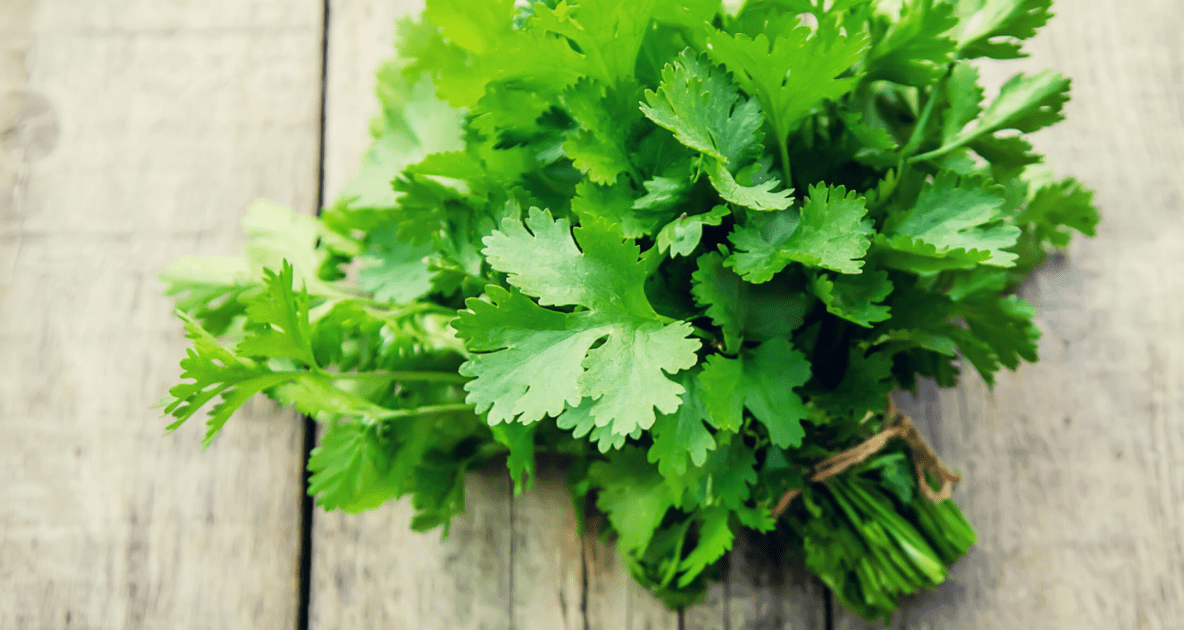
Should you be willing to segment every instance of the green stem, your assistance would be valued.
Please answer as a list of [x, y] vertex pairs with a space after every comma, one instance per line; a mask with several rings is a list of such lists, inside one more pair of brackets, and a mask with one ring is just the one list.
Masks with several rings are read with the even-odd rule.
[[430, 405], [411, 409], [399, 410], [390, 410], [381, 415], [381, 419], [386, 419], [401, 418], [466, 411], [471, 411], [475, 409], [475, 405], [459, 403], [452, 404]]
[[944, 85], [944, 80], [934, 90], [924, 108], [920, 118], [902, 152], [902, 157], [910, 155], [919, 148], [926, 135], [925, 131], [931, 118], [937, 102], [940, 100], [940, 91]]
[[468, 382], [469, 378], [455, 373], [447, 372], [421, 372], [408, 371], [404, 372], [341, 373], [327, 373], [328, 376], [336, 380], [349, 380], [379, 382], [399, 381], [416, 382], [437, 382], [462, 384]]
[[780, 155], [784, 178], [783, 187], [787, 189], [792, 189], [793, 185], [791, 167], [788, 154], [788, 140], [787, 135], [778, 131], [778, 138]]

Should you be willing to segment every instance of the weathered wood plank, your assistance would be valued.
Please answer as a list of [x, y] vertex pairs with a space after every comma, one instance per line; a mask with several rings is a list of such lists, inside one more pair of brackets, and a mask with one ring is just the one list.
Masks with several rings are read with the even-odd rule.
[[[1010, 73], [1054, 67], [1074, 79], [1074, 99], [1067, 108], [1067, 120], [1036, 138], [1056, 173], [1076, 175], [1096, 190], [1103, 218], [1096, 240], [1075, 242], [1065, 258], [1051, 261], [1022, 291], [1039, 309], [1041, 363], [1001, 377], [993, 393], [977, 377], [967, 376], [957, 391], [925, 390], [911, 409], [941, 455], [968, 474], [954, 496], [979, 531], [980, 542], [937, 593], [914, 597], [898, 617], [898, 628], [1172, 628], [1184, 617], [1184, 345], [1184, 201], [1184, 85], [1180, 80], [1184, 4], [1170, 0], [1058, 2], [1058, 15], [1031, 46], [1032, 59], [989, 65], [989, 75], [996, 86]], [[844, 614], [836, 628], [866, 627]]]
[[313, 0], [146, 2], [18, 0], [0, 8], [0, 261], [0, 464], [6, 508], [0, 515], [0, 628], [291, 628], [297, 608], [302, 429], [290, 414], [278, 414], [267, 404], [252, 405], [227, 425], [226, 435], [204, 454], [197, 448], [203, 428], [197, 421], [165, 439], [159, 411], [147, 409], [175, 381], [186, 340], [154, 276], [178, 255], [236, 253], [242, 246], [237, 220], [250, 200], [265, 196], [311, 212], [316, 194], [321, 6]]
[[510, 526], [513, 536], [512, 559], [512, 628], [545, 628], [557, 630], [583, 630], [585, 619], [583, 608], [586, 602], [584, 549], [579, 536], [570, 494], [565, 481], [564, 461], [540, 457], [533, 489], [512, 499], [512, 519]]
[[[406, 502], [392, 502], [379, 509], [361, 514], [326, 513], [317, 508], [314, 517], [310, 627], [317, 628], [374, 627], [415, 630], [507, 629], [511, 627], [512, 585], [511, 548], [513, 544], [510, 483], [504, 467], [469, 476], [466, 489], [467, 514], [453, 521], [448, 538], [441, 540], [441, 532], [415, 533], [409, 527], [413, 511]], [[358, 160], [369, 141], [368, 126], [378, 107], [374, 92], [374, 73], [382, 62], [392, 56], [395, 19], [421, 10], [422, 2], [337, 0], [330, 2], [326, 86], [325, 192], [327, 201], [357, 172]]]
[[802, 567], [793, 565], [786, 556], [785, 544], [775, 532], [764, 537], [750, 530], [738, 536], [734, 549], [728, 556], [727, 599], [728, 629], [736, 630], [825, 630], [825, 588], [820, 581]]

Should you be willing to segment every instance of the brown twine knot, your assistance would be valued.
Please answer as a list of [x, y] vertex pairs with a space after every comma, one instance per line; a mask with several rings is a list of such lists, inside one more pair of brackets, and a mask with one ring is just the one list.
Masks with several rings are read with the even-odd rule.
[[[887, 413], [892, 417], [893, 422], [862, 443], [839, 453], [816, 464], [812, 475], [807, 480], [811, 482], [819, 482], [836, 475], [860, 463], [883, 448], [891, 438], [900, 437], [907, 441], [918, 480], [918, 485], [922, 494], [933, 502], [943, 501], [951, 497], [953, 483], [961, 481], [962, 476], [949, 468], [936, 454], [932, 448], [919, 433], [908, 416], [898, 410], [890, 396]], [[794, 488], [787, 491], [781, 498], [771, 513], [774, 519], [779, 518], [802, 490]], [[934, 492], [925, 478], [925, 469], [936, 473], [942, 480], [940, 491]], [[864, 421], [873, 416], [869, 414]]]

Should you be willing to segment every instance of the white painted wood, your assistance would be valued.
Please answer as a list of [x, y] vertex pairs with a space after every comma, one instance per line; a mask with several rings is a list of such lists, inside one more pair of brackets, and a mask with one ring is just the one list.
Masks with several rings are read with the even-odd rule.
[[178, 255], [235, 253], [243, 242], [238, 220], [249, 201], [264, 196], [311, 212], [316, 197], [321, 3], [308, 0], [223, 0], [196, 2], [9, 0], [0, 9], [0, 315], [0, 476], [4, 481], [0, 527], [0, 628], [291, 628], [296, 617], [303, 429], [290, 413], [278, 413], [266, 403], [251, 404], [228, 423], [225, 435], [206, 453], [199, 452], [200, 420], [165, 438], [159, 411], [148, 409], [176, 380], [186, 340], [155, 275]]

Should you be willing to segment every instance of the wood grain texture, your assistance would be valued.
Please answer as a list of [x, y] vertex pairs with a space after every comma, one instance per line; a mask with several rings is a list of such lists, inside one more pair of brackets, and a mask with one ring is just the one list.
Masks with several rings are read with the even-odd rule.
[[[470, 476], [466, 485], [466, 516], [454, 520], [448, 537], [441, 541], [441, 532], [413, 533], [409, 526], [413, 511], [406, 501], [393, 502], [363, 514], [326, 513], [317, 508], [314, 514], [310, 627], [316, 629], [375, 627], [396, 630], [503, 630], [511, 628], [512, 596], [511, 548], [513, 544], [511, 490], [504, 466]], [[423, 2], [334, 0], [329, 8], [326, 86], [325, 190], [327, 202], [357, 172], [358, 161], [369, 142], [369, 121], [379, 111], [374, 89], [374, 73], [380, 63], [392, 56], [395, 19], [421, 10]]]
[[316, 194], [321, 16], [319, 2], [300, 0], [157, 2], [5, 1], [0, 13], [0, 353], [0, 477], [5, 480], [0, 530], [0, 628], [291, 628], [296, 616], [302, 433], [298, 422], [264, 404], [252, 404], [229, 423], [225, 435], [205, 454], [198, 450], [203, 427], [197, 421], [165, 439], [159, 411], [148, 409], [176, 379], [186, 340], [154, 276], [177, 255], [236, 253], [243, 239], [236, 222], [251, 199], [265, 196], [311, 212]]
[[[968, 476], [953, 495], [980, 533], [978, 546], [954, 568], [949, 582], [936, 592], [911, 598], [891, 627], [915, 630], [934, 628], [1113, 628], [1122, 630], [1176, 628], [1184, 616], [1184, 319], [1184, 113], [1183, 4], [1170, 0], [1057, 2], [1058, 15], [1030, 46], [1031, 59], [983, 66], [989, 82], [998, 86], [1013, 72], [1054, 67], [1073, 79], [1074, 99], [1066, 108], [1067, 121], [1039, 134], [1035, 142], [1057, 174], [1072, 174], [1094, 188], [1102, 219], [1097, 239], [1075, 241], [1065, 256], [1050, 261], [1025, 287], [1022, 294], [1039, 308], [1041, 362], [1002, 376], [992, 393], [976, 376], [966, 376], [955, 392], [927, 388], [907, 406], [939, 453]], [[863, 622], [841, 613], [837, 629], [863, 628]]]

